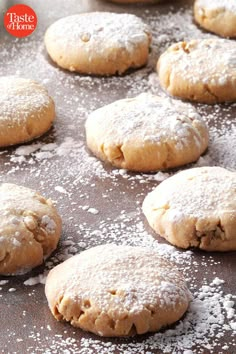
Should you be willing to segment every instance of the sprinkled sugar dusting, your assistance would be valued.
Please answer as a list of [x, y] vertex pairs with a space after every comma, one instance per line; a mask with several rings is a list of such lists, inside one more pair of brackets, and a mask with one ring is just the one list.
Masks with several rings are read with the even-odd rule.
[[[172, 179], [168, 179], [159, 187], [159, 191], [157, 190], [149, 194], [150, 199], [152, 204], [153, 210], [157, 210], [161, 208], [165, 209], [173, 213], [168, 217], [179, 220], [186, 217], [206, 218], [209, 217], [220, 217], [224, 211], [230, 213], [234, 214], [236, 206], [235, 202], [236, 198], [236, 174], [217, 167], [206, 168], [202, 167], [201, 169], [193, 169], [185, 171], [180, 174], [176, 174]], [[179, 192], [181, 189], [181, 195]]]
[[[88, 129], [102, 129], [103, 133], [103, 139], [107, 140], [111, 139], [113, 144], [123, 141], [125, 142], [135, 138], [139, 139], [143, 141], [159, 142], [172, 140], [176, 141], [176, 149], [182, 150], [188, 143], [188, 139], [194, 135], [195, 141], [197, 146], [201, 145], [200, 128], [205, 130], [205, 124], [201, 122], [201, 117], [192, 106], [169, 98], [160, 98], [146, 93], [140, 95], [133, 99], [125, 100], [120, 100], [112, 104], [97, 110], [90, 115], [86, 123], [86, 128]], [[111, 110], [113, 114], [110, 116]]]
[[[203, 40], [193, 39], [193, 40], [177, 48], [176, 44], [168, 51], [164, 55], [160, 61], [160, 66], [159, 71], [165, 70], [165, 60], [171, 65], [170, 80], [170, 87], [172, 83], [171, 78], [178, 74], [183, 76], [183, 78], [194, 84], [206, 84], [215, 85], [223, 88], [226, 84], [231, 82], [236, 68], [236, 49], [233, 41], [222, 39], [207, 39]], [[208, 91], [211, 94], [217, 96], [217, 92]], [[215, 60], [211, 60], [214, 56]], [[194, 67], [194, 71], [190, 69]]]
[[210, 10], [219, 10], [223, 9], [232, 12], [236, 12], [236, 4], [235, 0], [198, 0], [198, 5]]
[[[54, 128], [50, 133], [33, 143], [5, 149], [0, 152], [1, 166], [0, 181], [19, 183], [35, 189], [56, 201], [58, 209], [63, 217], [64, 232], [59, 248], [46, 262], [44, 267], [17, 279], [0, 279], [0, 302], [6, 307], [11, 302], [8, 313], [4, 318], [4, 340], [0, 351], [5, 354], [14, 346], [16, 352], [55, 354], [59, 353], [100, 354], [107, 354], [116, 352], [138, 354], [168, 353], [179, 354], [234, 353], [236, 345], [235, 338], [236, 325], [235, 306], [235, 294], [231, 294], [231, 284], [235, 281], [222, 273], [222, 267], [232, 261], [232, 255], [205, 254], [189, 251], [183, 252], [154, 237], [143, 216], [140, 207], [146, 194], [160, 182], [176, 172], [168, 171], [152, 174], [134, 174], [108, 167], [89, 154], [86, 148], [83, 125], [87, 117], [92, 111], [121, 98], [133, 97], [143, 92], [158, 94], [165, 99], [166, 95], [160, 88], [155, 69], [156, 61], [160, 53], [164, 52], [173, 42], [195, 38], [217, 38], [213, 35], [202, 31], [192, 22], [192, 9], [187, 5], [178, 5], [178, 12], [171, 4], [163, 5], [167, 10], [161, 15], [159, 5], [148, 8], [137, 8], [136, 12], [151, 26], [153, 35], [153, 44], [148, 66], [142, 69], [120, 77], [100, 78], [76, 75], [60, 70], [48, 60], [42, 41], [43, 34], [46, 28], [38, 27], [38, 31], [30, 38], [19, 40], [13, 38], [1, 47], [0, 60], [5, 65], [0, 67], [0, 75], [15, 75], [33, 79], [46, 86], [56, 103], [57, 117]], [[43, 285], [48, 271], [61, 262], [86, 249], [105, 243], [149, 247], [158, 251], [163, 257], [174, 262], [187, 279], [193, 298], [187, 315], [177, 324], [162, 332], [132, 339], [108, 340], [99, 338], [74, 329], [63, 323], [57, 323], [50, 315], [45, 299]], [[190, 166], [216, 165], [236, 171], [235, 125], [233, 118], [236, 113], [236, 105], [216, 105], [209, 108], [203, 105], [196, 105], [196, 109], [210, 128], [210, 143], [208, 151], [197, 163]], [[60, 5], [60, 14], [53, 11], [47, 12], [48, 26], [60, 17], [70, 15], [74, 10], [63, 1]], [[46, 10], [36, 1], [29, 1], [30, 5], [39, 13]], [[25, 304], [18, 301], [24, 290]], [[96, 10], [99, 3], [95, 2], [90, 5], [92, 10]], [[13, 313], [18, 315], [14, 322], [10, 320]], [[103, 3], [105, 11], [111, 5]], [[127, 7], [127, 12], [132, 12], [134, 7]], [[28, 319], [29, 314], [34, 313], [35, 317]], [[94, 209], [100, 213], [87, 212]], [[85, 2], [85, 11], [89, 10]], [[4, 44], [5, 35], [1, 36]]]
[[[92, 60], [94, 56], [101, 53], [107, 49], [109, 49], [113, 46], [115, 47], [124, 48], [129, 51], [132, 51], [134, 47], [144, 42], [149, 43], [149, 37], [147, 34], [149, 31], [149, 27], [143, 23], [140, 19], [133, 15], [129, 14], [125, 14], [105, 13], [96, 12], [91, 14], [85, 14], [84, 16], [76, 15], [61, 19], [52, 25], [49, 29], [46, 36], [52, 39], [63, 48], [68, 50], [68, 46], [77, 44], [86, 43], [86, 49], [89, 53], [91, 49], [91, 55], [90, 60]], [[70, 43], [65, 40], [69, 35]]]
[[45, 89], [36, 84], [36, 83], [29, 80], [15, 77], [11, 76], [12, 77], [0, 77], [0, 105], [1, 109], [0, 122], [1, 123], [5, 120], [9, 120], [9, 118], [16, 120], [20, 123], [26, 119], [29, 115], [42, 110], [49, 105], [50, 99]]
[[[156, 251], [146, 248], [110, 245], [102, 245], [88, 250], [60, 265], [51, 272], [45, 289], [50, 308], [56, 318], [62, 317], [58, 313], [75, 326], [86, 326], [101, 336], [120, 335], [129, 335], [135, 331], [140, 334], [151, 330], [158, 329], [167, 323], [172, 323], [180, 318], [187, 308], [191, 296], [183, 278], [173, 266], [160, 257]], [[75, 305], [83, 312], [75, 316], [71, 317], [71, 311]], [[103, 324], [104, 314], [109, 320]], [[68, 266], [71, 272], [67, 273]], [[68, 303], [64, 308], [64, 302]], [[58, 293], [61, 295], [58, 300]]]

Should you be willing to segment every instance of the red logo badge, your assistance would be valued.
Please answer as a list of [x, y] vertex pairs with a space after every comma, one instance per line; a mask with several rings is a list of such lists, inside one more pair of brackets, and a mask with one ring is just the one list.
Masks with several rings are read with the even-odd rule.
[[19, 37], [24, 37], [28, 36], [33, 33], [36, 28], [37, 24], [37, 16], [33, 9], [30, 7], [26, 5], [22, 4], [18, 4], [13, 6], [8, 9], [4, 16], [4, 25], [6, 29], [12, 36]]

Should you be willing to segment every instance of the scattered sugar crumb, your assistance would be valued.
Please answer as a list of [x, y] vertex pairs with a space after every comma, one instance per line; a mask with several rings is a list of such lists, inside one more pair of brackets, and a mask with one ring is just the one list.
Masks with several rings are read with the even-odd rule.
[[8, 280], [0, 280], [0, 284], [1, 286], [6, 284], [10, 281]]
[[93, 208], [89, 208], [87, 211], [90, 213], [95, 215], [99, 213], [99, 211], [97, 209]]
[[16, 288], [9, 288], [9, 290], [7, 291], [11, 292], [15, 292], [16, 290]]
[[56, 186], [55, 189], [56, 191], [63, 194], [67, 194], [67, 191], [65, 190], [66, 189], [61, 186]]
[[40, 274], [37, 276], [28, 278], [23, 284], [27, 286], [33, 286], [37, 284], [45, 284], [46, 280], [46, 276], [48, 275], [44, 274]]

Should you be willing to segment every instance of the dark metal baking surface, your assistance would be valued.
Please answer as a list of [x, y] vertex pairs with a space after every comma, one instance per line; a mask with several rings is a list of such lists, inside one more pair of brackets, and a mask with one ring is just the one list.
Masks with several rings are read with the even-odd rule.
[[[45, 0], [23, 1], [35, 10], [38, 16], [38, 28], [31, 37], [23, 39], [16, 39], [7, 34], [2, 25], [3, 12], [18, 1], [0, 0], [0, 75], [12, 74], [37, 80], [46, 86], [55, 100], [57, 111], [56, 123], [49, 133], [33, 142], [20, 147], [2, 149], [0, 153], [0, 181], [17, 183], [37, 190], [56, 201], [58, 209], [63, 219], [63, 235], [58, 249], [46, 264], [23, 276], [11, 277], [0, 277], [0, 353], [21, 353], [147, 353], [223, 353], [232, 354], [236, 353], [234, 334], [236, 319], [232, 308], [236, 287], [235, 279], [236, 259], [234, 252], [223, 254], [176, 250], [151, 231], [141, 211], [141, 204], [147, 192], [151, 190], [164, 175], [158, 174], [145, 175], [128, 173], [106, 166], [92, 157], [86, 149], [84, 135], [84, 122], [89, 112], [118, 98], [131, 97], [146, 90], [165, 95], [160, 88], [155, 73], [155, 64], [160, 52], [176, 40], [212, 36], [196, 27], [192, 19], [192, 1], [171, 1], [151, 6], [121, 6], [97, 0]], [[187, 277], [195, 299], [189, 312], [181, 322], [160, 334], [123, 339], [103, 339], [74, 328], [65, 323], [58, 323], [52, 316], [48, 308], [42, 283], [48, 269], [70, 256], [87, 248], [107, 242], [158, 247], [165, 256], [174, 260]], [[63, 71], [56, 67], [47, 56], [43, 43], [43, 35], [47, 27], [58, 18], [71, 14], [93, 10], [102, 11], [128, 12], [139, 15], [152, 26], [154, 42], [148, 66], [120, 77], [106, 78], [93, 78]], [[211, 142], [208, 153], [197, 163], [223, 166], [235, 170], [235, 105], [208, 106], [195, 105], [210, 127]]]

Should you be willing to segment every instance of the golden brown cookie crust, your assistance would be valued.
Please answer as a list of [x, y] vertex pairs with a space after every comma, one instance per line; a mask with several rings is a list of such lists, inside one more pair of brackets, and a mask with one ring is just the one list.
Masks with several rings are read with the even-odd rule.
[[196, 0], [194, 4], [194, 17], [197, 23], [203, 28], [207, 30], [217, 34], [223, 37], [229, 37], [236, 38], [236, 4], [235, 0]]
[[180, 172], [164, 181], [150, 193], [146, 197], [143, 204], [143, 211], [151, 227], [161, 236], [173, 245], [186, 249], [190, 247], [199, 248], [206, 251], [227, 251], [236, 250], [236, 173], [219, 167], [202, 167], [200, 168], [195, 168]]
[[147, 63], [149, 52], [149, 48], [151, 41], [151, 35], [149, 27], [137, 16], [129, 14], [120, 14], [104, 12], [93, 12], [70, 16], [59, 20], [50, 26], [45, 35], [45, 43], [48, 53], [52, 59], [59, 66], [65, 69], [85, 74], [98, 75], [109, 75], [122, 74], [130, 68], [139, 68]]
[[142, 94], [134, 98], [120, 100], [101, 108], [91, 113], [86, 122], [86, 135], [87, 145], [94, 155], [102, 160], [110, 163], [116, 167], [136, 171], [140, 171], [145, 172], [174, 167], [189, 163], [197, 160], [206, 149], [208, 145], [208, 131], [206, 126], [197, 112], [192, 106], [178, 101], [160, 97], [149, 94]]
[[13, 184], [4, 183], [0, 185], [0, 274], [5, 275], [9, 275], [22, 274], [43, 263], [44, 259], [48, 257], [55, 249], [58, 243], [61, 232], [61, 219], [51, 201], [52, 200], [46, 199], [36, 192], [30, 189]]
[[23, 143], [24, 142], [29, 141], [43, 134], [49, 130], [55, 117], [55, 108], [53, 100], [48, 94], [46, 89], [36, 82], [28, 79], [19, 78], [12, 76], [0, 77], [0, 147]]
[[187, 309], [190, 299], [190, 294], [183, 278], [173, 265], [159, 256], [157, 251], [139, 247], [108, 245], [102, 245], [85, 251], [73, 257], [51, 270], [47, 278], [45, 292], [51, 312], [57, 320], [64, 320], [81, 329], [103, 336], [125, 336], [156, 331], [175, 322], [183, 316]]
[[165, 52], [160, 57], [157, 64], [157, 69], [161, 86], [171, 95], [187, 100], [210, 104], [231, 101], [236, 101], [236, 88], [235, 84], [236, 76], [236, 60], [235, 62], [236, 50], [235, 44], [233, 41], [221, 39], [205, 39], [201, 40], [192, 40], [189, 42], [181, 42], [173, 45]]

